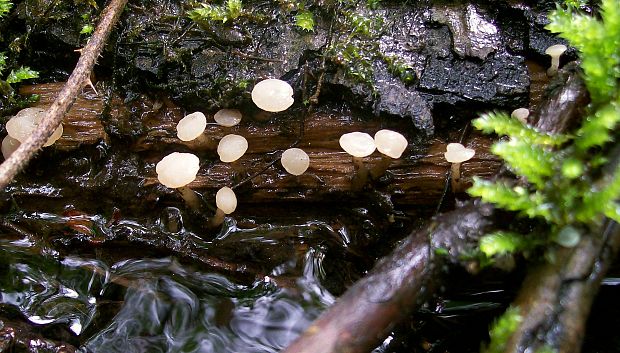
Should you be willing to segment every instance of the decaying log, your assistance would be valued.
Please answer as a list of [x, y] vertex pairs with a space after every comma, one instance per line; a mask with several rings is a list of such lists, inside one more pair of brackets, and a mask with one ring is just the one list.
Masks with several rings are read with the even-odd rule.
[[[225, 185], [233, 185], [248, 176], [259, 174], [237, 191], [245, 195], [241, 201], [256, 203], [298, 200], [317, 201], [327, 198], [334, 193], [350, 191], [354, 167], [352, 158], [339, 148], [338, 139], [342, 134], [353, 131], [364, 131], [372, 134], [385, 127], [376, 120], [355, 119], [335, 113], [318, 112], [306, 117], [304, 132], [301, 136], [299, 122], [275, 118], [267, 123], [245, 118], [239, 126], [228, 128], [213, 124], [212, 115], [208, 114], [208, 123], [202, 142], [183, 142], [176, 137], [176, 125], [183, 116], [183, 110], [169, 102], [155, 110], [150, 109], [156, 102], [143, 104], [140, 108], [129, 107], [116, 97], [111, 97], [109, 118], [116, 121], [126, 121], [141, 116], [143, 131], [129, 148], [147, 161], [151, 168], [144, 170], [143, 186], [148, 187], [158, 185], [153, 165], [169, 152], [187, 150], [198, 154], [203, 161], [196, 180], [189, 185], [195, 191], [210, 194]], [[428, 145], [410, 147], [401, 158], [392, 162], [383, 178], [372, 183], [373, 188], [393, 195], [392, 202], [401, 205], [436, 205], [443, 193], [445, 177], [450, 169], [450, 165], [443, 156], [448, 142], [436, 139]], [[73, 150], [85, 145], [92, 145], [109, 138], [102, 123], [102, 112], [106, 103], [104, 99], [85, 88], [63, 120], [64, 131], [62, 136], [52, 148]], [[476, 150], [475, 158], [462, 164], [462, 183], [470, 184], [472, 176], [488, 177], [495, 175], [500, 166], [499, 158], [489, 153], [492, 137], [473, 133], [462, 143]], [[309, 170], [302, 176], [290, 175], [277, 163], [263, 171], [266, 165], [278, 158], [280, 152], [294, 144], [299, 139], [297, 146], [308, 152], [311, 161]], [[215, 152], [220, 139], [231, 132], [248, 138], [249, 150], [238, 162], [232, 164], [220, 162]], [[22, 94], [39, 94], [41, 98], [38, 104], [45, 107], [53, 100], [62, 84], [54, 83], [22, 87]], [[389, 127], [407, 134], [412, 128], [411, 123], [397, 121]], [[363, 160], [368, 169], [381, 162], [381, 156], [377, 152]]]
[[62, 121], [64, 115], [70, 108], [81, 90], [85, 85], [90, 76], [95, 63], [105, 44], [107, 39], [128, 0], [112, 0], [102, 12], [100, 21], [87, 44], [82, 50], [81, 55], [75, 68], [63, 88], [47, 111], [45, 117], [39, 124], [37, 128], [0, 166], [0, 189], [4, 189], [26, 165], [52, 134]]
[[[470, 201], [464, 205], [439, 217], [428, 226], [427, 230], [414, 233], [407, 237], [403, 244], [376, 265], [366, 278], [355, 284], [331, 307], [327, 310], [296, 340], [284, 351], [285, 353], [312, 352], [369, 352], [383, 340], [391, 327], [416, 308], [416, 300], [422, 300], [432, 294], [433, 283], [440, 280], [435, 276], [430, 276], [420, 268], [438, 269], [446, 258], [428, 255], [438, 248], [446, 249], [454, 260], [465, 250], [476, 246], [478, 237], [490, 227], [496, 212], [492, 205]], [[583, 102], [575, 97], [583, 97], [585, 88], [578, 74], [570, 65], [562, 74], [565, 83], [553, 91], [548, 101], [539, 110], [545, 114], [535, 116], [536, 126], [558, 132], [571, 125], [568, 121], [578, 118], [575, 106]], [[383, 297], [389, 300], [374, 300], [378, 293], [388, 293]], [[583, 289], [596, 288], [594, 284]], [[556, 106], [554, 111], [548, 106]], [[430, 235], [431, 245], [427, 244]], [[475, 225], [472, 229], [466, 225]], [[572, 328], [564, 325], [568, 331]], [[312, 350], [303, 350], [311, 346]]]
[[[83, 145], [91, 145], [103, 140], [108, 140], [108, 137], [101, 122], [100, 116], [104, 109], [104, 99], [86, 86], [77, 97], [72, 106], [62, 119], [63, 129], [63, 134], [59, 140], [53, 145], [55, 149], [64, 150], [71, 150], [76, 149]], [[36, 105], [37, 107], [47, 108], [54, 102], [65, 83], [60, 82], [58, 83], [53, 83], [33, 85], [25, 85], [20, 88], [20, 94], [27, 95], [37, 94], [40, 98]]]

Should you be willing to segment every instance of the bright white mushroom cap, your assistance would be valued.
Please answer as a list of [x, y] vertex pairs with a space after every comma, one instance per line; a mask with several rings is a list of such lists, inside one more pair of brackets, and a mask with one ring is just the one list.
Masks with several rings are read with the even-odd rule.
[[283, 111], [290, 107], [295, 102], [292, 96], [294, 92], [292, 87], [287, 82], [277, 79], [267, 79], [257, 83], [254, 87], [251, 94], [253, 102], [261, 109], [271, 112], [278, 112]]
[[9, 159], [7, 158], [20, 146], [20, 142], [9, 135], [7, 135], [2, 141], [1, 147], [1, 151], [5, 159]]
[[549, 55], [553, 57], [558, 57], [564, 53], [567, 49], [566, 45], [561, 44], [557, 44], [549, 47], [545, 50], [545, 54]]
[[219, 125], [227, 127], [231, 127], [239, 124], [242, 119], [242, 114], [239, 110], [235, 109], [222, 109], [215, 113], [214, 118], [215, 122]]
[[185, 186], [195, 180], [199, 167], [199, 158], [195, 155], [191, 153], [187, 153], [173, 152], [162, 159], [156, 166], [156, 170], [159, 182], [169, 188], [177, 188]]
[[191, 141], [199, 137], [203, 133], [205, 129], [207, 124], [207, 120], [205, 115], [201, 112], [195, 112], [188, 115], [181, 119], [177, 125], [177, 135], [180, 140], [185, 141]]
[[244, 155], [248, 148], [248, 143], [246, 139], [242, 136], [234, 134], [230, 134], [225, 136], [220, 140], [218, 145], [217, 152], [222, 162], [233, 162], [240, 158], [240, 157]]
[[237, 201], [236, 196], [234, 192], [231, 188], [227, 187], [221, 187], [216, 194], [216, 204], [217, 208], [224, 212], [226, 214], [230, 214], [234, 212], [237, 206]]
[[339, 142], [341, 147], [349, 154], [355, 157], [365, 157], [373, 153], [376, 148], [374, 139], [369, 134], [360, 132], [352, 132], [350, 133], [344, 134], [340, 137]]
[[307, 153], [302, 150], [298, 148], [291, 148], [284, 151], [281, 157], [281, 162], [285, 170], [289, 173], [293, 175], [301, 175], [308, 169], [309, 165], [309, 157]]
[[405, 137], [401, 134], [397, 132], [390, 130], [384, 129], [377, 132], [374, 137], [374, 140], [377, 150], [381, 153], [395, 159], [400, 158], [402, 154], [408, 146], [408, 143]]
[[447, 145], [446, 151], [444, 155], [447, 161], [451, 163], [461, 163], [470, 159], [475, 155], [475, 149], [465, 148], [461, 143], [451, 143]]
[[[20, 111], [6, 123], [6, 128], [9, 135], [21, 143], [23, 143], [36, 128], [40, 121], [45, 117], [46, 109], [35, 107], [31, 108], [25, 108]], [[54, 132], [44, 145], [46, 147], [53, 144], [62, 136], [63, 130], [62, 123]]]
[[520, 121], [525, 124], [526, 122], [527, 124], [527, 119], [530, 113], [530, 111], [526, 108], [519, 108], [512, 111], [511, 116], [512, 117]]

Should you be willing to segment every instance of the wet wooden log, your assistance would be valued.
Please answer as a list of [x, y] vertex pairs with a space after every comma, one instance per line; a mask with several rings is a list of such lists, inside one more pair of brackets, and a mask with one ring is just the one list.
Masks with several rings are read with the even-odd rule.
[[[173, 103], [146, 99], [133, 106], [125, 104], [117, 97], [112, 97], [107, 101], [86, 87], [63, 121], [64, 133], [54, 147], [63, 150], [74, 150], [84, 145], [92, 145], [109, 138], [102, 122], [102, 113], [107, 104], [110, 108], [105, 118], [117, 126], [128, 125], [133, 118], [140, 121], [141, 133], [135, 136], [121, 136], [132, 143], [129, 148], [146, 162], [143, 185], [147, 187], [159, 184], [153, 165], [167, 154], [176, 151], [192, 151], [201, 157], [201, 167], [196, 180], [189, 185], [193, 190], [209, 194], [224, 186], [234, 185], [252, 175], [257, 175], [239, 189], [244, 195], [242, 202], [257, 203], [291, 201], [320, 201], [328, 199], [336, 193], [349, 193], [355, 169], [352, 158], [339, 147], [338, 139], [342, 134], [353, 131], [363, 131], [372, 134], [386, 126], [376, 119], [367, 120], [336, 112], [319, 112], [305, 117], [302, 135], [300, 118], [292, 116], [275, 116], [267, 122], [245, 117], [239, 126], [229, 128], [216, 125], [209, 114], [207, 128], [200, 142], [183, 142], [176, 137], [176, 125], [185, 112]], [[392, 202], [401, 205], [436, 205], [444, 190], [444, 183], [451, 166], [443, 156], [446, 144], [453, 141], [435, 139], [424, 145], [410, 145], [401, 158], [392, 162], [383, 177], [370, 183], [369, 187], [393, 195]], [[488, 151], [494, 139], [474, 132], [462, 143], [476, 150], [475, 158], [461, 164], [463, 190], [471, 181], [472, 176], [488, 177], [496, 173], [500, 165], [499, 159]], [[294, 176], [286, 173], [279, 162], [264, 170], [285, 149], [296, 143], [310, 155], [310, 167], [304, 175]], [[230, 133], [242, 135], [248, 140], [249, 148], [247, 153], [236, 163], [221, 163], [216, 153], [218, 140]], [[46, 106], [63, 85], [59, 83], [25, 86], [21, 93], [41, 95], [40, 105]], [[394, 121], [386, 127], [404, 133], [411, 141], [416, 137], [413, 125], [406, 121]], [[368, 169], [382, 162], [379, 151], [363, 160]]]
[[[63, 136], [54, 144], [54, 148], [67, 151], [76, 149], [83, 145], [91, 145], [103, 140], [109, 139], [99, 118], [104, 109], [104, 101], [103, 97], [98, 95], [89, 87], [85, 87], [76, 99], [71, 108], [65, 115], [62, 121], [63, 127]], [[45, 108], [49, 107], [53, 102], [65, 83], [59, 82], [53, 83], [33, 85], [25, 85], [20, 87], [20, 94], [25, 95], [37, 94], [40, 98], [36, 106]]]
[[[439, 217], [424, 230], [409, 235], [403, 243], [374, 267], [366, 277], [352, 287], [331, 307], [327, 310], [296, 340], [283, 353], [334, 353], [338, 352], [359, 353], [371, 351], [385, 338], [391, 328], [399, 322], [429, 296], [436, 284], [441, 281], [440, 273], [428, 273], [441, 267], [448, 260], [458, 263], [459, 255], [476, 247], [479, 239], [491, 226], [497, 212], [492, 205], [471, 201], [458, 208]], [[580, 104], [585, 88], [577, 73], [573, 70], [565, 74], [565, 84], [554, 92], [549, 100], [539, 110], [545, 114], [535, 116], [536, 127], [549, 129], [553, 132], [561, 132], [579, 117], [575, 105]], [[571, 294], [585, 294], [589, 290], [597, 288], [595, 283]], [[448, 252], [448, 257], [432, 256], [438, 248]], [[567, 324], [559, 328], [567, 330], [565, 335], [573, 335], [572, 331], [575, 327]], [[534, 294], [530, 297], [533, 302], [549, 303]], [[556, 301], [552, 305], [561, 306], [563, 301]], [[528, 335], [536, 334], [530, 330], [524, 329]], [[546, 294], [546, 290], [539, 290], [539, 294]], [[386, 293], [382, 298], [376, 293]], [[577, 318], [578, 314], [567, 316]], [[554, 105], [555, 110], [547, 108]]]

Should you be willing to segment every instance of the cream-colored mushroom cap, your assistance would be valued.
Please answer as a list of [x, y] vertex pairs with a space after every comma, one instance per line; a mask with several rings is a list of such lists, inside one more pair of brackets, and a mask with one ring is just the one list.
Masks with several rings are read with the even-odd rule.
[[468, 160], [472, 158], [475, 154], [475, 150], [469, 148], [465, 148], [462, 144], [458, 143], [451, 143], [447, 145], [446, 153], [445, 151], [444, 155], [447, 161], [451, 163], [460, 163]]
[[292, 87], [287, 82], [277, 79], [267, 79], [257, 83], [254, 87], [251, 94], [253, 102], [261, 109], [271, 112], [278, 112], [283, 111], [290, 107], [295, 102], [292, 96], [294, 92]]
[[242, 119], [242, 114], [239, 110], [235, 109], [222, 109], [215, 113], [214, 118], [215, 122], [219, 125], [227, 127], [231, 127], [239, 124]]
[[156, 166], [156, 170], [159, 182], [169, 188], [177, 188], [185, 186], [195, 180], [199, 167], [199, 158], [195, 155], [191, 153], [187, 153], [173, 152], [162, 159]]
[[[46, 109], [35, 107], [31, 108], [26, 108], [21, 110], [7, 122], [6, 129], [9, 135], [21, 143], [23, 143], [36, 128], [37, 126], [45, 116]], [[62, 123], [54, 132], [44, 145], [46, 147], [53, 144], [62, 136], [63, 130]]]
[[381, 153], [395, 159], [400, 158], [402, 154], [408, 146], [408, 143], [405, 137], [401, 134], [397, 132], [390, 130], [384, 129], [380, 130], [375, 134], [374, 139], [377, 150]]
[[562, 55], [567, 49], [567, 47], [565, 45], [561, 44], [557, 44], [549, 47], [545, 50], [545, 53], [553, 57]]
[[224, 212], [226, 214], [230, 214], [234, 212], [237, 206], [237, 201], [236, 196], [234, 192], [231, 188], [227, 187], [221, 187], [216, 194], [216, 204], [217, 208]]
[[309, 158], [308, 154], [304, 151], [298, 148], [291, 148], [284, 151], [281, 157], [281, 162], [285, 170], [289, 173], [293, 175], [301, 175], [308, 169], [309, 165]]
[[218, 145], [217, 152], [222, 162], [231, 162], [235, 161], [245, 154], [248, 148], [248, 143], [246, 139], [242, 136], [234, 134], [230, 134], [225, 136], [220, 140]]
[[177, 135], [180, 140], [185, 141], [191, 141], [199, 137], [203, 133], [205, 129], [207, 124], [207, 120], [205, 115], [201, 112], [195, 112], [188, 115], [181, 119], [177, 125]]
[[354, 132], [350, 133], [344, 134], [339, 139], [340, 146], [349, 154], [355, 157], [365, 157], [373, 153], [376, 148], [374, 139], [369, 134], [360, 132]]
[[1, 147], [1, 151], [5, 159], [8, 159], [11, 154], [20, 146], [20, 142], [9, 135], [7, 135], [2, 141]]
[[530, 113], [530, 111], [526, 108], [519, 108], [512, 111], [511, 116], [512, 117], [520, 121], [525, 124], [526, 122], [527, 124], [527, 119]]

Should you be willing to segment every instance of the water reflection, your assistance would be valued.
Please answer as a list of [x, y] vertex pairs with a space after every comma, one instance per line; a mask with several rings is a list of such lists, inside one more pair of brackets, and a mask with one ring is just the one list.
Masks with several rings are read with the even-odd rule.
[[237, 283], [221, 275], [197, 270], [179, 263], [173, 258], [147, 259], [130, 259], [108, 265], [103, 261], [72, 256], [61, 259], [41, 255], [23, 240], [0, 240], [0, 302], [16, 307], [32, 323], [44, 325], [61, 324], [79, 338], [82, 352], [278, 352], [293, 340], [334, 299], [319, 281], [324, 254], [318, 248], [309, 248], [304, 257], [301, 274], [283, 288], [275, 284], [282, 282], [275, 273], [245, 284]]

